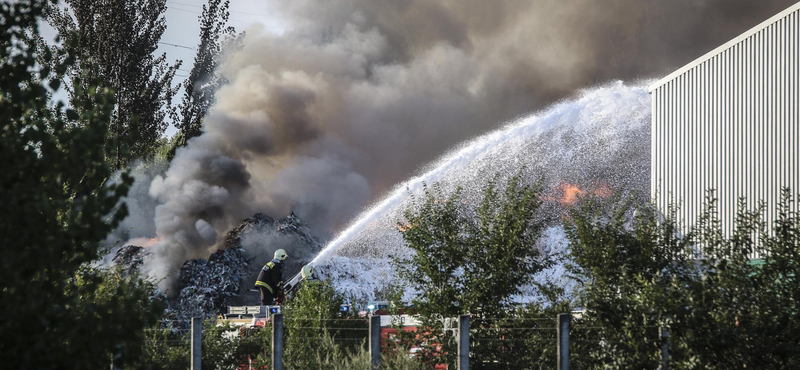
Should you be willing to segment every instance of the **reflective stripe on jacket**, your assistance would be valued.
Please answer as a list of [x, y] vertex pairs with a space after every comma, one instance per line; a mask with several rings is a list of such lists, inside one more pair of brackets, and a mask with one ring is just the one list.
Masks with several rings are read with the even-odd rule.
[[270, 287], [267, 283], [260, 281], [256, 281], [255, 286], [262, 286], [264, 287], [272, 293], [274, 294], [272, 287]]
[[267, 263], [261, 270], [255, 284], [257, 286], [263, 286], [268, 289], [271, 293], [275, 294], [278, 292], [282, 291], [283, 284], [282, 273], [282, 265], [279, 260], [274, 259]]

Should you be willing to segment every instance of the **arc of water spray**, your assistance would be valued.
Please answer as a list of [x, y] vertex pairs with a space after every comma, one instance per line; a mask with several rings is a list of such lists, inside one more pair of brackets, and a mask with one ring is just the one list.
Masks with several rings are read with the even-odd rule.
[[[608, 84], [581, 91], [576, 98], [565, 100], [539, 112], [512, 122], [501, 128], [466, 142], [436, 162], [433, 168], [421, 175], [412, 178], [394, 188], [387, 196], [364, 212], [349, 226], [323, 248], [309, 264], [314, 266], [325, 260], [333, 254], [335, 250], [362, 231], [371, 223], [393, 207], [407, 198], [409, 193], [418, 191], [424, 183], [433, 183], [455, 166], [468, 163], [492, 148], [500, 147], [503, 143], [513, 139], [526, 138], [543, 133], [553, 127], [564, 123], [591, 126], [594, 120], [589, 119], [582, 123], [580, 119], [581, 110], [596, 105], [593, 109], [603, 111], [609, 108], [603, 104], [609, 99], [616, 101], [625, 101], [633, 97], [640, 99], [642, 94], [646, 94], [647, 81], [637, 81], [629, 85], [621, 81], [615, 81]], [[602, 96], [596, 96], [599, 91]]]
[[560, 103], [552, 108], [545, 111], [542, 115], [536, 114], [514, 121], [499, 129], [466, 142], [439, 161], [434, 168], [423, 174], [412, 178], [394, 188], [389, 195], [363, 213], [347, 228], [343, 231], [333, 240], [327, 244], [309, 264], [313, 266], [321, 262], [327, 258], [340, 246], [367, 227], [371, 222], [400, 202], [406, 199], [409, 193], [419, 190], [423, 183], [432, 183], [436, 181], [452, 167], [462, 163], [468, 163], [483, 153], [489, 148], [495, 147], [508, 140], [522, 136], [528, 137], [546, 130], [553, 121], [545, 118], [563, 113], [559, 108], [568, 103]]
[[[409, 194], [419, 191], [424, 183], [432, 183], [440, 180], [454, 168], [461, 165], [467, 165], [482, 155], [495, 148], [500, 148], [509, 141], [529, 138], [541, 134], [558, 126], [567, 124], [589, 128], [598, 123], [597, 119], [593, 119], [592, 114], [598, 114], [602, 117], [608, 114], [608, 101], [625, 102], [632, 98], [640, 101], [646, 93], [646, 83], [640, 81], [632, 86], [626, 86], [621, 80], [612, 83], [582, 91], [576, 98], [563, 101], [533, 115], [516, 120], [501, 128], [464, 143], [434, 163], [431, 169], [398, 185], [385, 197], [360, 214], [357, 219], [325, 246], [308, 265], [315, 266], [325, 261], [339, 248], [345, 244], [394, 207], [407, 199]], [[294, 286], [300, 279], [299, 273], [287, 284]], [[587, 116], [586, 112], [592, 113]]]

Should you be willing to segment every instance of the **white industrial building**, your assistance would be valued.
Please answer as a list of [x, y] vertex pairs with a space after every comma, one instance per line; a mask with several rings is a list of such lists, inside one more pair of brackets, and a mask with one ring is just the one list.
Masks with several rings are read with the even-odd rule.
[[759, 200], [766, 201], [769, 211], [765, 218], [771, 223], [775, 217], [775, 207], [782, 187], [790, 187], [794, 194], [800, 193], [800, 124], [798, 117], [800, 66], [798, 51], [800, 47], [800, 2], [667, 76], [649, 87], [652, 99], [651, 193], [661, 210], [671, 203], [680, 205], [679, 219], [686, 225], [695, 224], [703, 207], [706, 190], [715, 189], [724, 230], [730, 236], [739, 197], [746, 197], [749, 205]]

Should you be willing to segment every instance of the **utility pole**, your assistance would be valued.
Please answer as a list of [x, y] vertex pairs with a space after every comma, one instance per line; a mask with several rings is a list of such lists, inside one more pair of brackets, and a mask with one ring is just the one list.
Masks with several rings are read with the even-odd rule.
[[371, 366], [373, 370], [378, 370], [380, 363], [380, 350], [381, 328], [380, 316], [376, 315], [370, 316], [369, 327], [369, 352], [371, 360]]
[[195, 317], [191, 319], [191, 370], [201, 370], [202, 366], [201, 367], [202, 356], [201, 352], [202, 348], [202, 318]]
[[459, 330], [458, 353], [458, 359], [457, 370], [469, 370], [469, 356], [470, 334], [470, 315], [461, 315], [459, 318]]
[[568, 314], [559, 314], [557, 318], [557, 355], [558, 359], [557, 366], [557, 370], [569, 370], [569, 335], [571, 314], [567, 313]]
[[283, 314], [274, 314], [271, 316], [272, 332], [272, 348], [271, 352], [272, 368], [274, 370], [283, 370], [283, 351], [284, 347], [283, 334]]

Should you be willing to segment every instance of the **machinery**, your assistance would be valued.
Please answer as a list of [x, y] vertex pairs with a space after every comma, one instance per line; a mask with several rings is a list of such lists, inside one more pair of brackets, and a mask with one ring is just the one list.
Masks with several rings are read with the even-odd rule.
[[[281, 313], [281, 307], [280, 304], [277, 305], [239, 306], [228, 306], [228, 313], [220, 315], [220, 319], [226, 320], [236, 325], [255, 327], [263, 327], [268, 320], [271, 314], [277, 314]], [[282, 302], [285, 296], [292, 292], [296, 291], [303, 282], [319, 280], [314, 274], [313, 266], [309, 265], [304, 265], [300, 272], [291, 278], [284, 286], [283, 293], [285, 295], [275, 302]], [[343, 312], [348, 312], [352, 310], [351, 304], [345, 304], [339, 309]], [[256, 291], [252, 288], [251, 291]]]
[[262, 305], [258, 306], [228, 306], [228, 313], [219, 316], [220, 319], [227, 321], [236, 326], [255, 327], [263, 327], [268, 320], [270, 315], [281, 313], [281, 307], [277, 305], [271, 305], [267, 306]]
[[309, 264], [302, 267], [301, 271], [284, 284], [284, 288], [283, 291], [285, 296], [299, 288], [300, 284], [306, 281], [319, 280], [314, 274], [313, 266]]

